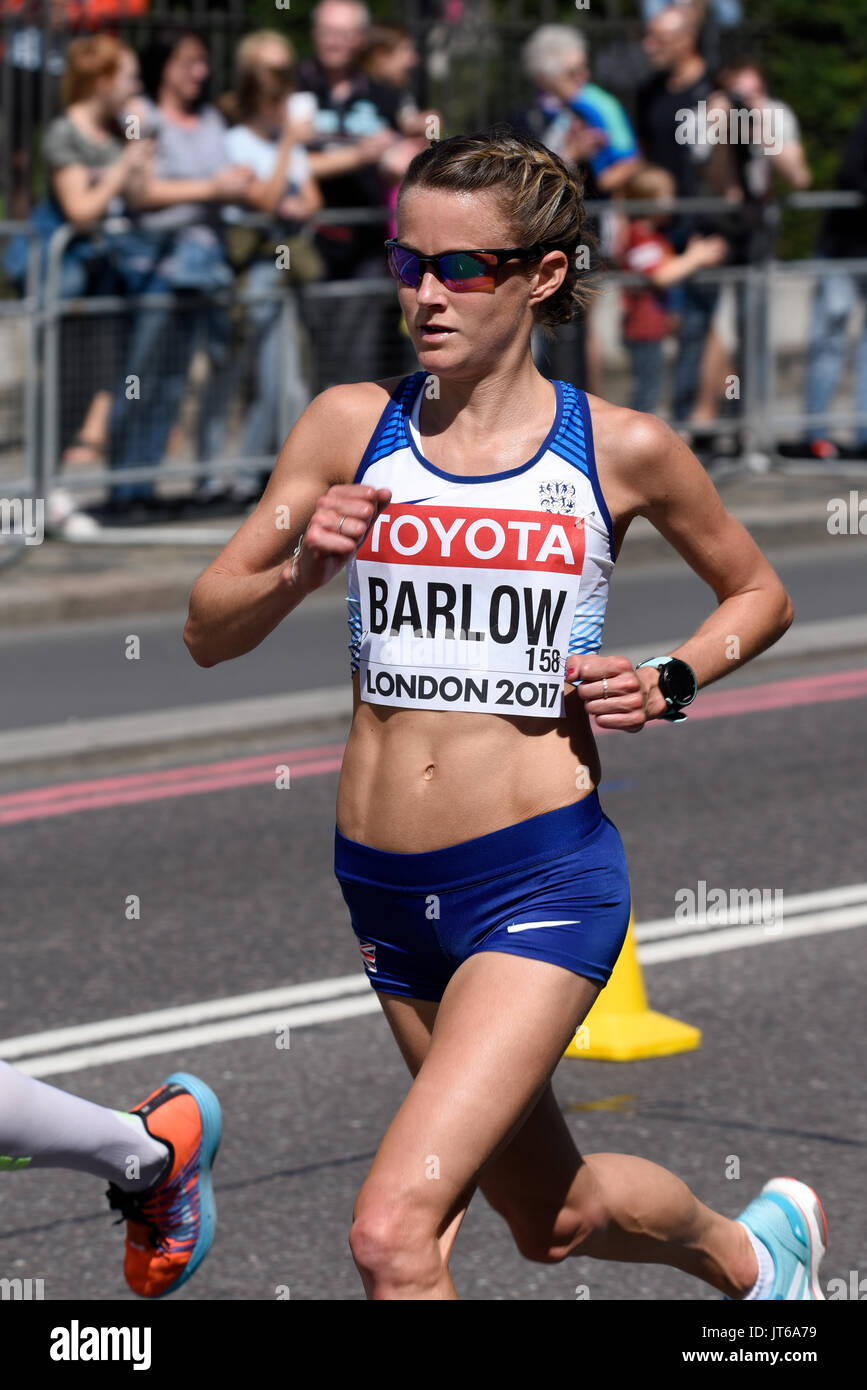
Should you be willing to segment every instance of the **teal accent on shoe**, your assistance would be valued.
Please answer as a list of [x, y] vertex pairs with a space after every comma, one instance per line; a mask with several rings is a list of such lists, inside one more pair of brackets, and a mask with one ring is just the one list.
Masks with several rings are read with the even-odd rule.
[[191, 1256], [180, 1278], [158, 1297], [163, 1298], [172, 1293], [189, 1279], [207, 1255], [213, 1241], [216, 1224], [216, 1206], [213, 1193], [211, 1169], [220, 1144], [222, 1131], [220, 1104], [216, 1095], [200, 1078], [188, 1073], [176, 1072], [168, 1076], [163, 1085], [178, 1083], [194, 1097], [202, 1117], [202, 1135], [198, 1181], [200, 1213], [199, 1234]]
[[764, 1191], [735, 1219], [748, 1227], [770, 1252], [774, 1267], [774, 1280], [768, 1300], [781, 1301], [805, 1301], [823, 1296], [814, 1292], [813, 1282], [824, 1248], [821, 1235], [811, 1231], [804, 1214], [793, 1199], [778, 1191]]

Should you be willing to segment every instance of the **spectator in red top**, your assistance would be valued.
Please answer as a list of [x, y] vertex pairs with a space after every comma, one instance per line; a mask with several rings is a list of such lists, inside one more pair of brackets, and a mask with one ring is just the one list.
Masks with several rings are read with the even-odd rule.
[[[727, 255], [728, 245], [723, 237], [694, 235], [679, 255], [661, 230], [669, 219], [664, 213], [636, 217], [627, 223], [621, 234], [618, 260], [624, 270], [644, 276], [648, 282], [647, 288], [625, 289], [623, 296], [623, 340], [630, 358], [632, 371], [632, 393], [629, 407], [638, 411], [655, 411], [659, 398], [663, 373], [663, 342], [678, 324], [668, 302], [667, 288], [685, 281], [699, 268], [721, 264]], [[650, 166], [634, 175], [624, 190], [628, 198], [665, 200], [675, 197], [675, 180], [666, 170]]]

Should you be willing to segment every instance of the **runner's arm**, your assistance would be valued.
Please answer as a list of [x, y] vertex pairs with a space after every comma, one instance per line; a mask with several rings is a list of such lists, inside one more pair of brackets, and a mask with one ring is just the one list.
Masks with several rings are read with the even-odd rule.
[[700, 688], [714, 682], [774, 644], [790, 626], [794, 614], [791, 600], [778, 576], [743, 525], [726, 510], [705, 470], [681, 438], [664, 422], [653, 416], [631, 412], [632, 420], [624, 431], [626, 467], [638, 490], [635, 512], [646, 517], [714, 592], [719, 605], [691, 637], [671, 653], [691, 665]]
[[291, 554], [316, 509], [317, 500], [334, 484], [341, 482], [342, 462], [347, 457], [347, 442], [356, 431], [349, 411], [354, 387], [333, 386], [318, 394], [298, 419], [284, 443], [259, 504], [193, 586], [183, 639], [196, 663], [206, 668], [253, 650], [306, 596], [299, 573], [291, 579]]

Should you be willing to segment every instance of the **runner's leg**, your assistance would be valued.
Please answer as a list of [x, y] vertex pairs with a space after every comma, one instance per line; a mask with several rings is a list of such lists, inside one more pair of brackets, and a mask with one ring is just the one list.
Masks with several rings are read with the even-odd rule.
[[[732, 1297], [739, 1297], [756, 1279], [756, 1260], [744, 1228], [700, 1203], [676, 1175], [644, 1159], [620, 1154], [579, 1154], [549, 1083], [517, 1134], [482, 1170], [477, 1184], [489, 1203], [507, 1221], [519, 1250], [527, 1258], [542, 1262], [557, 1262], [571, 1254], [624, 1261], [669, 1264], [701, 1278]], [[418, 1074], [427, 1054], [440, 1004], [380, 994], [383, 1010], [413, 1077]], [[443, 1261], [448, 1260], [469, 1197], [439, 1241]]]
[[508, 1142], [537, 1102], [568, 1041], [594, 1001], [599, 985], [551, 963], [495, 952], [481, 952], [464, 961], [449, 981], [439, 1008], [427, 1053], [411, 1088], [386, 1133], [356, 1201], [350, 1245], [370, 1299], [448, 1299], [457, 1297], [447, 1267], [448, 1254], [485, 1162]]

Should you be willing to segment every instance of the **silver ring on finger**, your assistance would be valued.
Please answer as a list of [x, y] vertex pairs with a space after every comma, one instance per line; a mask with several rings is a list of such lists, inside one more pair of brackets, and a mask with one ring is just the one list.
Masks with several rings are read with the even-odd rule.
[[608, 698], [608, 682], [607, 678], [603, 678], [602, 682], [603, 692], [603, 698], [606, 699]]
[[341, 516], [340, 521], [337, 527], [337, 532], [340, 533], [342, 525], [346, 518], [345, 516]]

